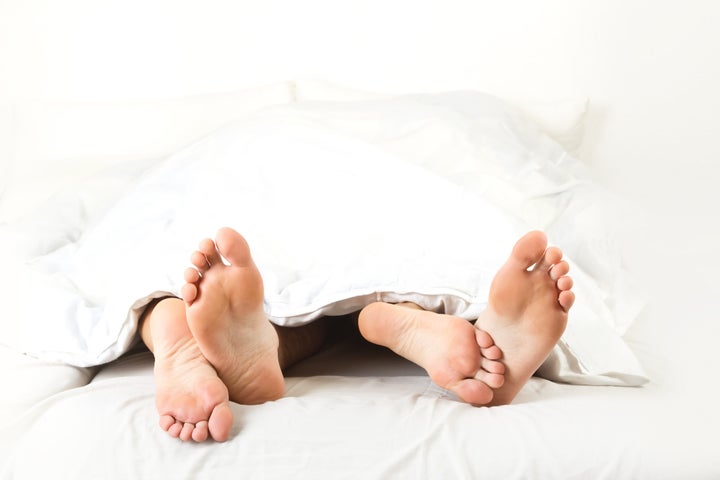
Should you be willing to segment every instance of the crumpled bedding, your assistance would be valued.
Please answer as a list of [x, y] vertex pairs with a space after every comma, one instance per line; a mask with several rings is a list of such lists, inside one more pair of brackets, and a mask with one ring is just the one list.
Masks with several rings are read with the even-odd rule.
[[[566, 225], [574, 220], [586, 225], [588, 210], [603, 202], [580, 169], [552, 141], [500, 108], [494, 99], [467, 95], [464, 102], [456, 95], [419, 97], [365, 103], [349, 113], [315, 107], [278, 107], [229, 126], [149, 168], [116, 189], [112, 202], [75, 224], [58, 219], [52, 250], [29, 256], [3, 294], [17, 321], [3, 325], [4, 342], [36, 357], [81, 366], [99, 365], [116, 359], [135, 344], [138, 316], [150, 299], [179, 292], [182, 273], [197, 242], [227, 224], [246, 236], [265, 282], [266, 310], [271, 320], [281, 325], [299, 325], [323, 315], [341, 315], [373, 301], [413, 301], [424, 307], [472, 319], [483, 309], [491, 277], [507, 256], [516, 238], [530, 227], [542, 227], [570, 254], [577, 298], [565, 336], [540, 371], [548, 378], [573, 383], [638, 386], [646, 381], [644, 372], [619, 335], [632, 320], [633, 305], [608, 286], [616, 272], [606, 268], [618, 260], [610, 255], [600, 260], [592, 253], [610, 237], [583, 237]], [[32, 243], [33, 229], [13, 225], [6, 227], [21, 243]], [[375, 120], [390, 110], [396, 128], [386, 128], [381, 138]], [[39, 214], [48, 218], [67, 205], [55, 204]], [[573, 252], [583, 254], [584, 262], [573, 262]], [[420, 134], [424, 141], [407, 142]], [[436, 160], [446, 154], [444, 165]]]

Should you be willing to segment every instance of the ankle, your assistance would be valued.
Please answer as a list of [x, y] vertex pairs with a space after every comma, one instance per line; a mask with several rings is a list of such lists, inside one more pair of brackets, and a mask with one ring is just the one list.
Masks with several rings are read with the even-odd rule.
[[327, 324], [325, 318], [321, 318], [303, 326], [297, 327], [286, 327], [278, 326], [273, 324], [277, 333], [279, 342], [278, 351], [278, 358], [280, 366], [283, 371], [302, 360], [307, 358], [319, 351], [324, 343], [327, 335]]
[[152, 340], [166, 330], [169, 322], [185, 321], [185, 309], [183, 301], [176, 297], [168, 296], [156, 299], [149, 303], [139, 319], [139, 329], [142, 340], [151, 352], [155, 352], [155, 342]]

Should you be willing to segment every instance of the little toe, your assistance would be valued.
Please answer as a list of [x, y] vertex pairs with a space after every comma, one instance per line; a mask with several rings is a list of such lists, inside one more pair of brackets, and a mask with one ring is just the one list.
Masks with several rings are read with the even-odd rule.
[[550, 275], [552, 279], [556, 281], [561, 277], [565, 275], [569, 272], [569, 264], [564, 259], [558, 263], [552, 266], [550, 270]]
[[159, 420], [159, 424], [162, 429], [166, 431], [168, 431], [171, 426], [175, 423], [175, 420], [172, 416], [168, 415], [161, 415]]
[[568, 290], [559, 293], [558, 301], [562, 308], [567, 311], [571, 308], [575, 300], [575, 296], [573, 292]]
[[563, 276], [559, 278], [558, 279], [556, 283], [558, 289], [562, 291], [566, 291], [571, 289], [573, 285], [573, 281], [571, 277], [567, 276]]

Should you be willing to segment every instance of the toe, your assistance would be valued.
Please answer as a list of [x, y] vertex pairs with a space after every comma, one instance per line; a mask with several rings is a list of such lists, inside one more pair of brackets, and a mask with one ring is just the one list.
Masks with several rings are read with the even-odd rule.
[[562, 259], [563, 255], [561, 249], [557, 247], [553, 246], [547, 249], [545, 254], [545, 258], [548, 263], [552, 265], [559, 263]]
[[559, 248], [555, 247], [549, 247], [547, 249], [542, 257], [536, 264], [533, 268], [533, 270], [545, 271], [549, 271], [551, 267], [561, 261], [562, 257], [562, 252]]
[[209, 436], [208, 425], [208, 421], [201, 421], [196, 424], [194, 429], [192, 433], [192, 439], [196, 442], [204, 442]]
[[558, 289], [562, 291], [566, 291], [571, 289], [573, 285], [573, 281], [571, 277], [567, 276], [563, 276], [558, 279], [556, 284]]
[[476, 328], [475, 331], [476, 340], [478, 345], [481, 349], [486, 349], [494, 345], [494, 342], [491, 336], [486, 331]]
[[505, 366], [502, 362], [485, 358], [481, 359], [481, 368], [487, 372], [497, 374], [504, 374], [505, 370]]
[[565, 275], [569, 272], [569, 264], [564, 260], [563, 260], [552, 266], [550, 273], [551, 278], [556, 281], [561, 277]]
[[541, 258], [547, 247], [547, 237], [543, 232], [537, 231], [532, 231], [527, 234], [518, 240], [513, 249], [511, 256], [511, 260], [518, 266], [527, 269], [538, 262]]
[[183, 423], [176, 420], [168, 429], [167, 431], [173, 438], [177, 438], [180, 434], [184, 425]]
[[201, 279], [199, 271], [195, 268], [190, 267], [192, 268], [187, 268], [184, 272], [184, 276], [185, 282], [190, 283], [196, 283]]
[[198, 251], [194, 251], [191, 255], [190, 260], [193, 266], [194, 266], [198, 269], [200, 273], [206, 272], [210, 268], [210, 264], [208, 259], [202, 252]]
[[175, 420], [172, 416], [168, 415], [161, 415], [159, 420], [159, 424], [162, 429], [166, 431], [168, 431], [171, 426], [175, 423]]
[[197, 297], [198, 290], [196, 284], [192, 283], [185, 283], [181, 288], [181, 295], [185, 303], [189, 305], [193, 303]]
[[560, 292], [558, 299], [559, 303], [565, 311], [568, 311], [572, 306], [575, 300], [575, 294], [571, 291], [568, 290]]
[[190, 423], [184, 423], [179, 435], [179, 438], [184, 441], [189, 441], [192, 437], [193, 431], [195, 427], [194, 424]]
[[233, 266], [242, 266], [252, 264], [252, 259], [248, 245], [245, 239], [237, 232], [230, 228], [224, 227], [219, 230], [216, 236], [217, 249]]
[[208, 423], [208, 430], [210, 435], [215, 441], [222, 442], [226, 441], [229, 437], [233, 421], [233, 416], [232, 411], [228, 403], [221, 403], [216, 406], [210, 416]]
[[211, 266], [221, 262], [220, 254], [218, 252], [215, 243], [211, 239], [207, 238], [202, 240], [199, 244], [198, 248], [201, 253], [205, 256], [208, 262]]
[[493, 345], [487, 348], [481, 348], [481, 353], [483, 357], [492, 360], [500, 360], [503, 356], [502, 352], [498, 346]]
[[476, 379], [463, 379], [448, 389], [456, 394], [459, 398], [468, 403], [478, 406], [488, 404], [493, 399], [493, 390], [485, 383]]
[[486, 385], [491, 388], [499, 388], [503, 385], [505, 380], [505, 376], [501, 374], [492, 373], [482, 370], [481, 370], [476, 374], [475, 379], [480, 381]]

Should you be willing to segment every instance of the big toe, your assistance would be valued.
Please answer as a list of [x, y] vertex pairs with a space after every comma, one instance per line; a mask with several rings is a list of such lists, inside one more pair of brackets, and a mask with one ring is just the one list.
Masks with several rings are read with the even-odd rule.
[[233, 421], [233, 414], [228, 402], [224, 402], [217, 405], [211, 413], [208, 425], [209, 434], [215, 441], [222, 442], [226, 441], [229, 437]]
[[542, 231], [531, 231], [519, 239], [516, 243], [514, 247], [510, 258], [513, 263], [519, 267], [527, 269], [536, 264], [543, 256], [547, 247], [547, 237]]
[[451, 391], [457, 395], [462, 400], [472, 405], [479, 406], [488, 404], [492, 401], [494, 394], [493, 390], [484, 382], [473, 378], [474, 379], [463, 379], [448, 388]]
[[238, 266], [244, 266], [252, 263], [252, 259], [248, 243], [240, 233], [228, 227], [223, 227], [216, 233], [216, 243], [218, 251], [229, 261], [231, 265]]

